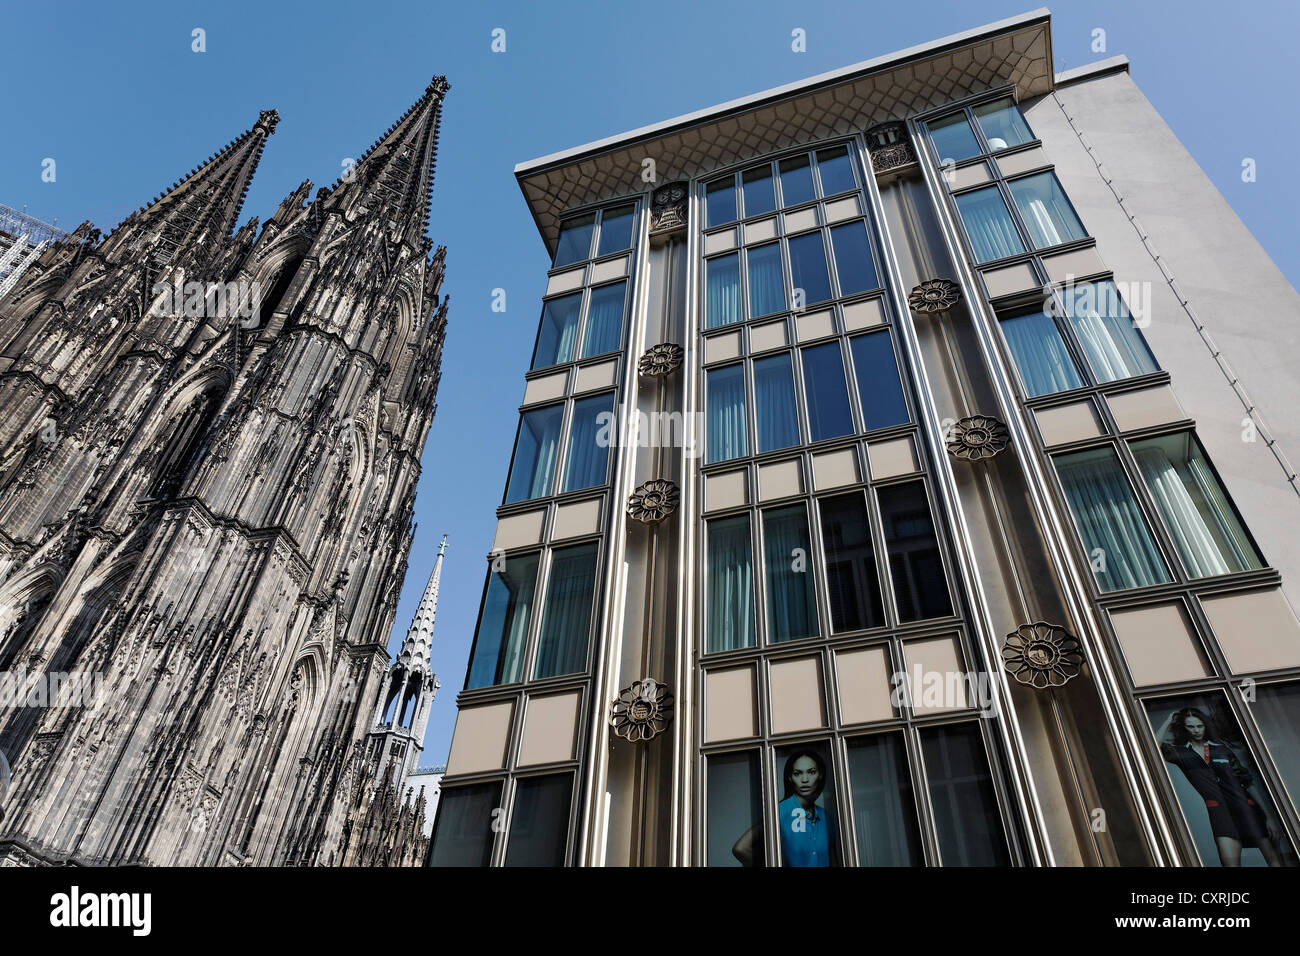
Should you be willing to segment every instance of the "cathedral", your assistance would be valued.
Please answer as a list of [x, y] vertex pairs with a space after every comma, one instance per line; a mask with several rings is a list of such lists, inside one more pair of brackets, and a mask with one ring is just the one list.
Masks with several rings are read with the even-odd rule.
[[423, 449], [434, 413], [446, 327], [445, 250], [425, 237], [446, 78], [438, 77], [336, 184], [316, 190], [305, 180], [261, 226], [256, 218], [237, 228], [245, 195], [279, 114], [265, 110], [250, 128], [104, 237], [89, 222], [38, 251], [0, 297], [0, 669], [9, 679], [0, 709], [0, 748], [12, 769], [12, 783], [0, 799], [0, 865], [400, 865], [422, 857], [423, 796], [408, 791], [436, 684], [428, 659], [443, 549], [398, 659], [386, 652], [414, 533], [412, 517]]

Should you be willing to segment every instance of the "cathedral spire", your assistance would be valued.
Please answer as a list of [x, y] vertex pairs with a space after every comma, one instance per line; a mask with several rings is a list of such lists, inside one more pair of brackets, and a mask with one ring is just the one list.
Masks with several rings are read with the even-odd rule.
[[278, 111], [262, 110], [258, 119], [251, 127], [122, 223], [115, 232], [114, 238], [122, 239], [120, 234], [155, 238], [151, 252], [156, 264], [171, 262], [177, 250], [199, 240], [214, 242], [228, 238], [237, 223], [248, 188], [258, 165], [266, 140], [274, 131], [279, 121]]
[[428, 208], [436, 159], [438, 134], [443, 99], [450, 86], [444, 76], [435, 76], [419, 99], [362, 156], [355, 167], [337, 181], [328, 200], [328, 208], [366, 213], [382, 209], [389, 234], [395, 240], [405, 240], [418, 249], [422, 246], [429, 213]]
[[409, 669], [418, 667], [423, 664], [425, 671], [429, 669], [432, 635], [435, 622], [443, 559], [447, 546], [447, 535], [443, 534], [434, 567], [421, 600], [418, 606], [398, 657], [397, 665]]

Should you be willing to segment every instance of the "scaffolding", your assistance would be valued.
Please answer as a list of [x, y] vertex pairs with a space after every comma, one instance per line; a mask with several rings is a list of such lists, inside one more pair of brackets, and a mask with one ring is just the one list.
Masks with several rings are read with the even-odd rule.
[[27, 243], [33, 246], [48, 243], [58, 242], [67, 236], [68, 233], [23, 212], [0, 203], [0, 241], [7, 239], [12, 243], [25, 235]]

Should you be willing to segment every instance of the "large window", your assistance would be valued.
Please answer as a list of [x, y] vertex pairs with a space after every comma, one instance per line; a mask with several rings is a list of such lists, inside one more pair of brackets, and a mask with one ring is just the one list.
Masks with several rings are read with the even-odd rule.
[[780, 311], [785, 308], [785, 288], [779, 243], [774, 242], [748, 249], [747, 256], [749, 291], [750, 315], [756, 317]]
[[847, 741], [848, 768], [856, 834], [859, 866], [921, 866], [924, 861], [904, 743], [900, 732], [852, 738]]
[[497, 782], [445, 788], [440, 795], [436, 821], [431, 840], [429, 865], [437, 867], [484, 867], [489, 865], [493, 846], [496, 812], [500, 806], [501, 783]]
[[1144, 482], [1190, 576], [1196, 578], [1258, 569], [1264, 564], [1194, 434], [1185, 432], [1131, 441], [1130, 446]]
[[595, 542], [571, 547], [555, 549], [552, 553], [551, 566], [543, 610], [541, 632], [534, 678], [541, 679], [585, 670], [592, 622], [592, 612], [595, 592], [598, 546]]
[[1001, 320], [1000, 325], [1028, 397], [1032, 397], [1080, 387], [1084, 384], [1059, 328], [1051, 315], [1040, 309], [1009, 315]]
[[978, 125], [985, 137], [991, 151], [995, 152], [1031, 141], [1033, 136], [1019, 109], [1011, 98], [1003, 98], [974, 107], [972, 111]]
[[1099, 588], [1108, 591], [1168, 582], [1170, 576], [1114, 450], [1108, 446], [1054, 456], [1057, 472]]
[[613, 412], [614, 396], [612, 392], [575, 400], [567, 454], [567, 460], [561, 492], [567, 492], [604, 485], [607, 479], [610, 430], [608, 420]]
[[928, 785], [935, 816], [941, 860], [944, 866], [1005, 866], [1010, 862], [993, 784], [977, 723], [968, 722], [922, 729], [921, 736]]
[[963, 193], [956, 197], [957, 206], [973, 248], [976, 260], [982, 263], [1025, 252], [1025, 247], [1000, 191], [997, 186], [989, 186]]
[[805, 392], [812, 443], [853, 433], [853, 424], [849, 405], [841, 351], [838, 342], [803, 348], [802, 358]]
[[762, 836], [762, 799], [758, 752], [751, 750], [732, 753], [720, 753], [708, 757], [706, 783], [707, 796], [706, 849], [706, 865], [712, 867], [765, 867], [765, 848]]
[[793, 446], [799, 444], [798, 416], [790, 352], [753, 360], [753, 366], [758, 446], [758, 453], [763, 453]]
[[767, 608], [768, 640], [774, 643], [812, 636], [818, 633], [816, 602], [807, 515], [803, 504], [762, 511]]
[[1097, 381], [1105, 383], [1158, 371], [1158, 367], [1142, 335], [1113, 282], [1101, 281], [1065, 286], [1060, 291], [1065, 313]]
[[978, 155], [983, 151], [963, 111], [931, 121], [927, 125], [940, 163], [960, 161]]
[[878, 495], [899, 619], [904, 622], [951, 614], [952, 608], [936, 534], [923, 483], [918, 480], [879, 488]]
[[532, 364], [533, 369], [543, 368], [573, 360], [581, 313], [582, 293], [578, 292], [549, 300], [545, 302]]
[[525, 412], [521, 417], [513, 462], [504, 503], [512, 503], [549, 495], [554, 473], [564, 409], [563, 403]]
[[716, 462], [742, 456], [747, 453], [746, 430], [744, 365], [738, 364], [712, 370], [707, 374], [707, 424], [708, 462]]
[[750, 520], [748, 514], [713, 519], [707, 523], [707, 651], [716, 652], [753, 646], [755, 639], [753, 578]]
[[627, 203], [571, 217], [562, 222], [552, 268], [559, 268], [583, 262], [593, 257], [600, 257], [630, 249], [633, 244], [636, 203]]
[[792, 282], [796, 298], [796, 308], [829, 300], [832, 296], [823, 240], [821, 231], [792, 237], [788, 242], [792, 271]]
[[599, 245], [597, 253], [598, 257], [626, 250], [632, 246], [635, 207], [634, 203], [603, 210]]
[[490, 571], [486, 591], [475, 637], [466, 689], [511, 683], [521, 680], [539, 559], [535, 553], [510, 557], [501, 569]]
[[845, 495], [822, 499], [820, 503], [822, 534], [825, 550], [826, 570], [833, 631], [844, 632], [882, 626], [885, 622], [880, 596], [880, 587], [865, 499], [861, 491]]
[[582, 354], [583, 358], [618, 350], [621, 342], [626, 294], [626, 281], [622, 281], [594, 288], [590, 294]]
[[934, 119], [926, 123], [939, 162], [959, 162], [981, 155], [991, 154], [1032, 141], [1034, 137], [1012, 97], [1004, 97]]
[[739, 262], [738, 254], [734, 253], [708, 260], [706, 264], [706, 326], [711, 329], [741, 321]]
[[1035, 247], [1041, 249], [1084, 238], [1087, 234], [1060, 186], [1054, 172], [1048, 171], [1009, 181], [1008, 185]]
[[588, 213], [568, 220], [562, 223], [553, 264], [557, 268], [585, 260], [590, 257], [593, 237], [596, 230], [596, 213]]
[[573, 775], [565, 773], [520, 778], [516, 784], [505, 858], [505, 866], [559, 867], [565, 863]]
[[830, 228], [830, 233], [835, 259], [840, 295], [845, 296], [876, 289], [880, 286], [871, 252], [864, 221], [857, 221]]
[[882, 331], [852, 338], [850, 343], [864, 424], [867, 431], [907, 423], [910, 419], [889, 331]]

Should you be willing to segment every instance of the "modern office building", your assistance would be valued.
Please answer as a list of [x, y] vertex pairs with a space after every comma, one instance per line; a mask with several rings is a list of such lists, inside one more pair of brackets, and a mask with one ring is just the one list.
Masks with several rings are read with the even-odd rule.
[[430, 865], [1296, 865], [1300, 790], [1300, 505], [1295, 480], [1299, 298], [1135, 85], [1123, 56], [1056, 74], [1049, 12], [1040, 10], [518, 166], [515, 175], [553, 261], [501, 505], [430, 852]]

